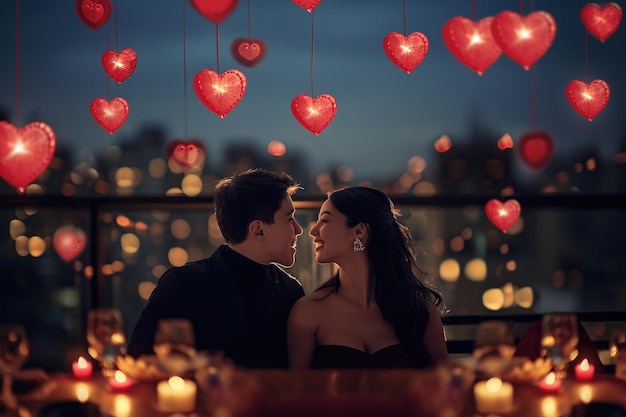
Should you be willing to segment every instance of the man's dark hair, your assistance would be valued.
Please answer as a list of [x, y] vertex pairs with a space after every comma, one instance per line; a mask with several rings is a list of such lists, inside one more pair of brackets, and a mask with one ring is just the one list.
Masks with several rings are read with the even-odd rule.
[[274, 216], [287, 196], [293, 195], [300, 186], [291, 176], [285, 173], [277, 173], [261, 169], [251, 169], [220, 180], [216, 186], [215, 203], [215, 211], [218, 225], [224, 240], [228, 243], [240, 243], [245, 240], [249, 224], [256, 219], [269, 224], [274, 224]]

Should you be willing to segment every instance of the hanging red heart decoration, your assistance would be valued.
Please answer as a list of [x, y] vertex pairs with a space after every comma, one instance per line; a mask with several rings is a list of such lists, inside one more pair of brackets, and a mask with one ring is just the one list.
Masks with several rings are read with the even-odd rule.
[[206, 151], [203, 143], [198, 139], [192, 139], [186, 142], [179, 139], [173, 139], [166, 146], [166, 153], [171, 166], [175, 172], [191, 172], [200, 170], [204, 166]]
[[622, 10], [618, 3], [610, 3], [600, 6], [594, 3], [588, 3], [581, 10], [581, 19], [586, 29], [594, 36], [603, 42], [615, 32], [619, 26], [622, 18]]
[[137, 56], [135, 51], [130, 48], [125, 48], [119, 53], [114, 52], [116, 51], [109, 50], [103, 53], [101, 60], [104, 69], [107, 75], [121, 84], [126, 79], [134, 72], [137, 62]]
[[231, 15], [233, 11], [238, 7], [239, 0], [191, 0], [192, 4], [199, 13], [206, 18], [216, 24], [218, 24]]
[[407, 36], [397, 32], [391, 32], [383, 39], [383, 48], [389, 59], [397, 66], [405, 71], [409, 74], [421, 63], [427, 54], [429, 46], [428, 38], [423, 33], [417, 32], [412, 33]]
[[112, 10], [112, 6], [110, 0], [77, 0], [75, 4], [76, 11], [81, 21], [89, 27], [93, 29], [98, 29], [107, 21], [110, 16]]
[[127, 119], [129, 111], [129, 106], [126, 100], [118, 97], [108, 101], [103, 98], [97, 98], [92, 101], [91, 106], [91, 113], [93, 117], [99, 125], [111, 134], [113, 134]]
[[240, 64], [250, 68], [255, 66], [263, 60], [267, 52], [267, 46], [264, 40], [259, 38], [236, 38], [231, 44], [230, 52], [233, 58]]
[[451, 19], [445, 23], [442, 32], [444, 42], [453, 55], [462, 63], [480, 75], [496, 61], [501, 54], [501, 49], [493, 38], [491, 27], [493, 19], [493, 17], [482, 18], [478, 23], [464, 17], [459, 16]]
[[532, 169], [538, 170], [543, 168], [551, 161], [554, 150], [554, 146], [552, 138], [546, 132], [540, 131], [524, 133], [517, 141], [517, 150], [523, 162]]
[[203, 69], [194, 76], [193, 84], [196, 95], [204, 105], [223, 119], [241, 100], [245, 93], [247, 82], [245, 75], [240, 71], [233, 69], [228, 70], [219, 75], [215, 72], [207, 69]]
[[493, 224], [504, 233], [506, 233], [508, 229], [516, 223], [521, 213], [521, 207], [518, 201], [514, 199], [510, 199], [503, 203], [496, 199], [490, 199], [485, 205], [485, 211], [486, 215], [491, 222]]
[[23, 194], [26, 188], [45, 171], [53, 157], [56, 147], [56, 135], [50, 126], [41, 122], [33, 122], [20, 129], [6, 121], [0, 121], [0, 177], [16, 188], [19, 193]]
[[337, 106], [335, 98], [328, 94], [323, 94], [315, 98], [305, 94], [300, 94], [293, 99], [291, 103], [291, 111], [298, 122], [304, 127], [316, 135], [317, 135], [329, 125], [335, 116]]
[[53, 237], [53, 246], [58, 255], [66, 262], [72, 262], [77, 256], [81, 254], [85, 247], [87, 242], [85, 234], [82, 230], [73, 226], [63, 226], [56, 230]]
[[292, 2], [301, 7], [306, 9], [308, 12], [312, 12], [313, 10], [322, 0], [292, 0]]
[[602, 80], [595, 80], [587, 84], [579, 80], [574, 80], [569, 83], [566, 88], [566, 96], [569, 102], [574, 109], [590, 121], [605, 107], [608, 102], [610, 94], [610, 90], [608, 84]]
[[497, 14], [494, 18], [492, 24], [492, 34], [494, 39], [501, 49], [507, 56], [527, 70], [540, 58], [545, 54], [552, 44], [556, 33], [556, 24], [553, 17], [549, 13], [541, 11], [536, 11], [524, 17], [516, 13], [509, 11], [504, 11]]

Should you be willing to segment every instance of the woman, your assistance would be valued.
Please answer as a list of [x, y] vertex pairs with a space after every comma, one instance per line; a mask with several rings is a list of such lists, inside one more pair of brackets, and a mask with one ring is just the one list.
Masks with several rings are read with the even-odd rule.
[[420, 280], [425, 274], [418, 266], [412, 244], [412, 238], [409, 229], [397, 221], [399, 213], [383, 192], [365, 187], [349, 187], [329, 193], [319, 212], [318, 221], [309, 233], [314, 239], [316, 262], [321, 263], [335, 263], [338, 267], [338, 273], [312, 293], [298, 300], [291, 311], [288, 322], [289, 359], [291, 368], [390, 368], [427, 367], [448, 358], [440, 312], [437, 307], [441, 304], [441, 295], [435, 290], [427, 287]]

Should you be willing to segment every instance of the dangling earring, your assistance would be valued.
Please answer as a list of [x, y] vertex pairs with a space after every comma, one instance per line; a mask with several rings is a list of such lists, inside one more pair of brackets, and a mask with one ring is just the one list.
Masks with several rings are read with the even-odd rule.
[[365, 247], [361, 240], [357, 237], [356, 237], [353, 243], [353, 251], [355, 252], [364, 251], [365, 249]]

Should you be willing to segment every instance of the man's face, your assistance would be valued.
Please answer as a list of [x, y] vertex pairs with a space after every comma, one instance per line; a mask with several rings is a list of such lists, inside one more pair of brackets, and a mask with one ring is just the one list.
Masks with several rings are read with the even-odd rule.
[[296, 245], [297, 237], [303, 233], [303, 229], [295, 218], [295, 210], [292, 198], [288, 196], [283, 200], [280, 209], [274, 214], [274, 224], [264, 224], [263, 228], [266, 238], [268, 262], [274, 262], [287, 267], [291, 267], [295, 261]]

